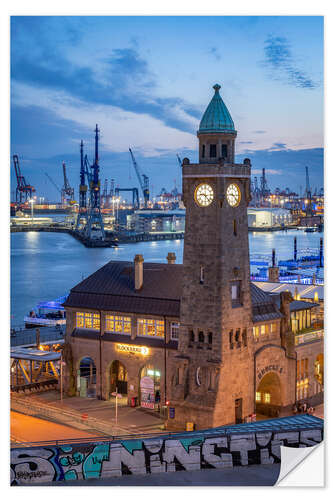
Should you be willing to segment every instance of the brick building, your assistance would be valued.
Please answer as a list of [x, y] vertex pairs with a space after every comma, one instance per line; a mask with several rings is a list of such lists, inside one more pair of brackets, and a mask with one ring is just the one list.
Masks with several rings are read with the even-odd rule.
[[[305, 329], [312, 330], [317, 304], [304, 301], [295, 301], [288, 291], [273, 295], [250, 283], [247, 208], [250, 198], [250, 160], [246, 158], [242, 164], [234, 164], [236, 131], [231, 117], [219, 93], [220, 86], [214, 85], [215, 93], [201, 121], [198, 133], [199, 145], [199, 164], [192, 164], [185, 158], [182, 163], [183, 195], [186, 212], [183, 264], [176, 264], [174, 254], [168, 254], [166, 263], [146, 263], [140, 254], [131, 262], [111, 261], [72, 289], [65, 303], [67, 321], [65, 357], [67, 364], [66, 387], [71, 394], [89, 395], [109, 400], [116, 390], [131, 401], [135, 396], [140, 405], [153, 411], [159, 399], [162, 405], [169, 401], [172, 408], [168, 422], [169, 428], [184, 429], [185, 422], [195, 422], [196, 429], [240, 422], [253, 412], [274, 416], [290, 410], [295, 401], [305, 399], [316, 404], [322, 400], [323, 376], [323, 336], [308, 341], [298, 342]], [[296, 324], [295, 317], [302, 318]]]

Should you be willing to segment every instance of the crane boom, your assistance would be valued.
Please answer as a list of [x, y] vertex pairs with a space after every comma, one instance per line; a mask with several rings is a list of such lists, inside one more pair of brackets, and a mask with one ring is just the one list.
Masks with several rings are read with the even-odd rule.
[[146, 209], [149, 199], [149, 177], [141, 172], [141, 171], [136, 161], [132, 151], [130, 147], [129, 149], [129, 153], [130, 152], [133, 164], [136, 174], [138, 178], [139, 184], [143, 193], [144, 201], [144, 205]]
[[50, 181], [60, 194], [61, 194], [61, 190], [56, 184], [51, 177], [47, 172], [44, 172], [47, 177]]
[[19, 203], [25, 202], [32, 197], [32, 192], [35, 192], [35, 188], [29, 184], [27, 184], [24, 176], [22, 175], [19, 163], [18, 155], [13, 155], [13, 160], [16, 178], [17, 182], [16, 191], [16, 202]]

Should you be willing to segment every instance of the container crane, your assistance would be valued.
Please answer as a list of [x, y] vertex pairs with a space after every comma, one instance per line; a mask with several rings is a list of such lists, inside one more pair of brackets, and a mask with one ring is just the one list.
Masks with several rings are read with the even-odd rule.
[[68, 180], [66, 172], [66, 166], [65, 162], [62, 163], [63, 171], [64, 184], [61, 190], [61, 199], [62, 205], [73, 204], [74, 202], [74, 188], [71, 187]]
[[141, 172], [141, 171], [136, 161], [132, 151], [130, 147], [129, 149], [129, 153], [130, 152], [133, 164], [136, 174], [138, 178], [139, 184], [143, 193], [144, 201], [144, 206], [146, 209], [148, 204], [149, 198], [149, 177]]
[[13, 160], [16, 177], [17, 182], [16, 193], [16, 203], [22, 204], [26, 202], [32, 198], [32, 193], [36, 191], [34, 187], [26, 182], [25, 178], [22, 174], [20, 168], [18, 157], [17, 155], [13, 155]]

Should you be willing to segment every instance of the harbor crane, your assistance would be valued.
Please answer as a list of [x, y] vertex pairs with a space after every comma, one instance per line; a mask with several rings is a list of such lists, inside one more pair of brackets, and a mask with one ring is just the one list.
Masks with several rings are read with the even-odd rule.
[[181, 167], [182, 167], [182, 163], [181, 159], [178, 154], [176, 154], [178, 161], [178, 162], [180, 166]]
[[306, 200], [305, 198], [306, 210], [306, 216], [312, 216], [313, 213], [312, 208], [312, 200], [311, 189], [309, 179], [309, 175], [308, 166], [305, 166], [306, 178], [306, 185], [305, 194]]
[[98, 239], [104, 241], [105, 237], [104, 225], [100, 208], [100, 202], [101, 198], [100, 193], [99, 164], [98, 144], [99, 136], [99, 131], [98, 126], [96, 123], [95, 134], [95, 157], [93, 165], [90, 166], [86, 154], [84, 164], [87, 177], [89, 184], [89, 192], [90, 196], [86, 230], [86, 235], [88, 239]]
[[59, 193], [62, 197], [62, 191], [57, 185], [50, 175], [46, 172], [44, 172], [46, 176], [49, 180]]
[[64, 182], [63, 186], [61, 190], [61, 201], [62, 205], [73, 204], [74, 202], [74, 188], [71, 187], [68, 180], [66, 170], [66, 165], [64, 161], [62, 164], [63, 170], [63, 174]]
[[132, 192], [132, 203], [134, 211], [139, 209], [139, 197], [138, 190], [135, 186], [135, 188], [121, 188], [117, 187], [116, 189], [115, 187], [115, 195], [117, 199], [119, 195], [119, 192]]
[[22, 175], [19, 163], [18, 155], [13, 155], [13, 160], [16, 177], [17, 182], [16, 191], [16, 195], [15, 199], [17, 203], [21, 204], [26, 202], [32, 198], [32, 193], [36, 191], [34, 187], [26, 182], [25, 177]]
[[129, 153], [130, 152], [134, 168], [138, 178], [139, 184], [143, 193], [144, 201], [144, 208], [147, 208], [148, 203], [149, 199], [149, 177], [141, 172], [141, 171], [136, 161], [132, 151], [130, 147], [129, 149]]
[[80, 148], [80, 175], [79, 198], [79, 211], [76, 223], [76, 230], [79, 230], [83, 222], [87, 223], [87, 192], [88, 188], [86, 183], [84, 150], [83, 142], [81, 139]]

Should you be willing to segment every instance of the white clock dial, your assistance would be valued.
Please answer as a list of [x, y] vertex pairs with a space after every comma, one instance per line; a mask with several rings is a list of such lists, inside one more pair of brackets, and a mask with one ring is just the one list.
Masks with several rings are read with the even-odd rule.
[[241, 193], [239, 188], [237, 184], [231, 183], [228, 187], [226, 193], [226, 197], [228, 202], [230, 206], [235, 207], [239, 205], [241, 198]]
[[208, 184], [205, 183], [198, 185], [195, 191], [194, 198], [196, 202], [199, 206], [205, 207], [211, 204], [214, 198], [214, 193], [213, 188]]

